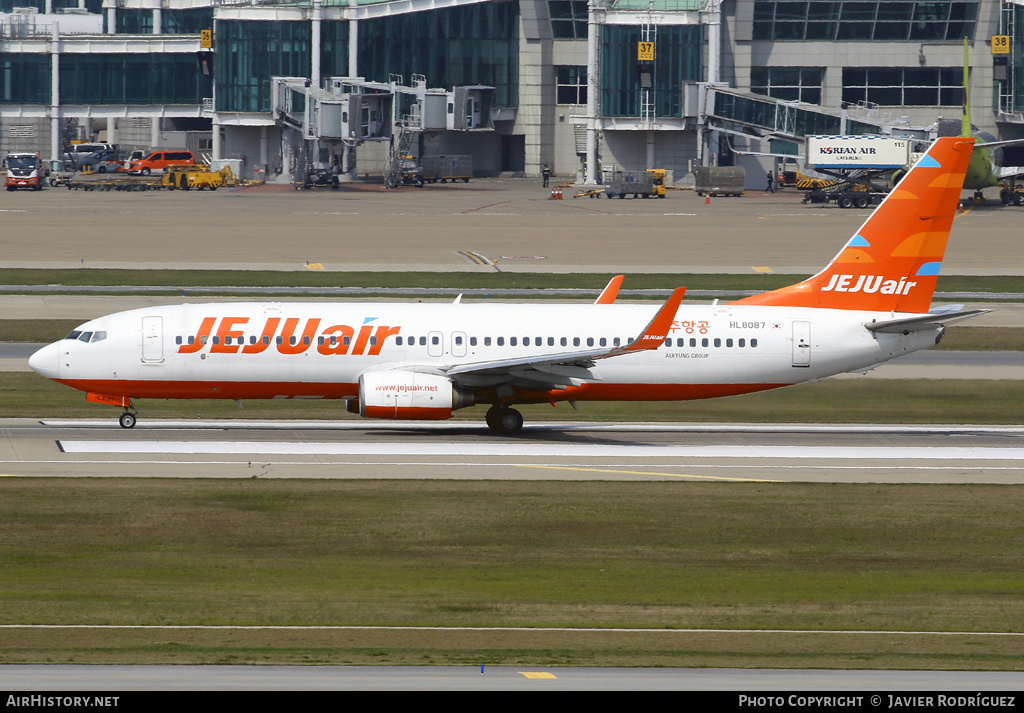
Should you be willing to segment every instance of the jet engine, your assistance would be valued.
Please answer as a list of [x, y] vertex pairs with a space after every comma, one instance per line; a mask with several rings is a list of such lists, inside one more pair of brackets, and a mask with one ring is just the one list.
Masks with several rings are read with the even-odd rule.
[[473, 394], [457, 387], [451, 379], [441, 375], [395, 370], [365, 372], [359, 376], [359, 415], [370, 418], [421, 420], [443, 420], [451, 417], [453, 410], [474, 404]]

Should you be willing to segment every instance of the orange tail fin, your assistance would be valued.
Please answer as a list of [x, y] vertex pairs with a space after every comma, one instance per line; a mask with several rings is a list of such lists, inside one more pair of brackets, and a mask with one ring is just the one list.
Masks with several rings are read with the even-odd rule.
[[802, 282], [788, 287], [739, 300], [733, 304], [812, 307], [873, 311], [926, 313], [929, 309], [975, 139], [968, 137], [939, 138], [875, 210], [859, 230], [824, 270]]

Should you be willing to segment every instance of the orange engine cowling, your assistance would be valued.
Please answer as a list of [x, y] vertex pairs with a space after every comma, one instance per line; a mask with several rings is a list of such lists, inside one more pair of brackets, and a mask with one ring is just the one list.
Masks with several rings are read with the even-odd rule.
[[421, 420], [443, 420], [451, 417], [453, 410], [474, 404], [472, 394], [463, 392], [448, 378], [441, 375], [395, 370], [365, 372], [359, 376], [359, 415], [370, 418]]

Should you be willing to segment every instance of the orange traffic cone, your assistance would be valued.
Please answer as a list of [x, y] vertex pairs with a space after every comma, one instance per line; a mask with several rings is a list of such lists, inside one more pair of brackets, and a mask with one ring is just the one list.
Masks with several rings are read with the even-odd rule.
[[709, 193], [706, 197], [705, 204], [706, 205], [710, 205], [710, 195]]

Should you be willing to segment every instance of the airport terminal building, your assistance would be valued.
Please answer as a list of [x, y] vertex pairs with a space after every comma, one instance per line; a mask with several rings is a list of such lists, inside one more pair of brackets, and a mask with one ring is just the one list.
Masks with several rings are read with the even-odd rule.
[[342, 163], [354, 174], [379, 174], [402, 126], [417, 129], [410, 153], [471, 155], [477, 176], [509, 172], [539, 175], [546, 164], [560, 177], [591, 167], [667, 168], [678, 177], [696, 166], [751, 162], [734, 151], [794, 153], [808, 134], [881, 133], [960, 118], [966, 36], [972, 123], [1000, 139], [1024, 138], [1024, 0], [164, 0], [0, 0], [0, 152], [32, 150], [56, 159], [69, 140], [103, 140], [132, 148], [188, 147], [212, 158], [238, 160], [244, 176], [288, 181], [301, 165]]

